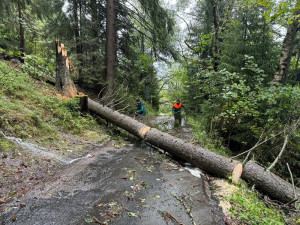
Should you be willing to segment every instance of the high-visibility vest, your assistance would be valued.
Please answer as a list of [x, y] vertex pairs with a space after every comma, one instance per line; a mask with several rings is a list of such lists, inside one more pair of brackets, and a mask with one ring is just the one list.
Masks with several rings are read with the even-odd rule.
[[181, 107], [182, 107], [182, 103], [180, 102], [179, 104], [175, 103], [173, 106], [177, 109]]

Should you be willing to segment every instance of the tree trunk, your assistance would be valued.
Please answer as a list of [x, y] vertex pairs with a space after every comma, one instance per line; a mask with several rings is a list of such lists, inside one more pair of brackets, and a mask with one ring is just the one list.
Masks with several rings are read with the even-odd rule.
[[142, 138], [143, 140], [145, 133], [151, 128], [129, 117], [119, 113], [107, 107], [102, 106], [98, 103], [90, 99], [88, 99], [88, 109], [94, 113], [114, 124], [119, 127], [120, 127], [136, 136]]
[[217, 71], [218, 69], [218, 50], [219, 52], [218, 48], [219, 36], [218, 37], [219, 29], [219, 20], [217, 12], [217, 8], [218, 0], [210, 0], [212, 5], [212, 12], [213, 16], [214, 30], [213, 46], [212, 45], [213, 49], [212, 53], [213, 59], [214, 71]]
[[[257, 188], [274, 198], [286, 203], [294, 199], [293, 189], [292, 185], [274, 174], [270, 172], [266, 172], [263, 167], [261, 167], [250, 161], [246, 165], [244, 169], [242, 168], [242, 164], [237, 161], [221, 156], [202, 148], [193, 145], [183, 140], [174, 137], [158, 130], [145, 125], [129, 117], [116, 112], [109, 108], [105, 107], [90, 99], [88, 99], [88, 109], [92, 112], [114, 124], [143, 139], [154, 146], [169, 152], [174, 156], [184, 160], [201, 169], [211, 174], [221, 177], [227, 178], [231, 175], [233, 182], [237, 182], [242, 173], [243, 178], [255, 184]], [[300, 196], [299, 192], [297, 189], [298, 196]]]
[[77, 0], [73, 0], [73, 10], [75, 25], [75, 35], [76, 49], [76, 53], [79, 54], [81, 53], [80, 36], [79, 28], [78, 13], [78, 5]]
[[[288, 71], [290, 64], [291, 58], [293, 51], [294, 42], [299, 24], [298, 18], [296, 18], [293, 22], [293, 23], [289, 25], [286, 35], [283, 42], [281, 55], [280, 58], [279, 62], [279, 66], [275, 73], [273, 80], [273, 82], [281, 82], [282, 78], [287, 76]], [[295, 11], [294, 16], [295, 16], [299, 15], [300, 11], [296, 10], [298, 11]], [[296, 8], [298, 8], [299, 4], [300, 4], [298, 0], [297, 3]]]
[[67, 52], [64, 45], [62, 43], [60, 47], [59, 41], [56, 41], [56, 87], [57, 91], [61, 93], [64, 96], [69, 97], [73, 97], [77, 94], [77, 90], [71, 78], [69, 57], [68, 59], [67, 54]]
[[18, 6], [19, 22], [19, 44], [20, 56], [20, 60], [23, 64], [24, 63], [24, 59], [25, 43], [24, 32], [23, 23], [22, 25], [23, 21], [23, 18], [22, 13], [21, 4], [20, 0], [18, 0]]
[[193, 165], [211, 174], [221, 177], [227, 178], [231, 176], [233, 181], [237, 183], [242, 171], [242, 165], [238, 161], [232, 160], [222, 156], [216, 154], [206, 149], [200, 148], [185, 141], [158, 130], [152, 127], [145, 135], [145, 141], [151, 144], [172, 154], [172, 155], [191, 163]]
[[105, 91], [108, 93], [112, 93], [114, 85], [115, 74], [116, 68], [116, 52], [117, 48], [116, 43], [116, 23], [115, 25], [116, 19], [115, 4], [115, 0], [107, 0], [106, 19], [106, 64], [105, 77], [105, 81], [107, 84], [108, 89]]
[[241, 176], [242, 168], [242, 164], [237, 161], [231, 160], [225, 157], [216, 154], [208, 150], [197, 147], [180, 139], [174, 137], [158, 130], [145, 125], [127, 116], [121, 114], [101, 105], [93, 100], [89, 99], [88, 102], [88, 109], [103, 118], [114, 124], [143, 139], [147, 142], [170, 153], [175, 156], [193, 164], [195, 166], [217, 176], [223, 177], [227, 178], [231, 176], [234, 182], [238, 182], [239, 177]]
[[[248, 161], [243, 169], [242, 178], [254, 184], [255, 184], [256, 188], [262, 191], [275, 199], [276, 199], [284, 203], [290, 202], [291, 201], [295, 199], [294, 193], [292, 185], [276, 175], [270, 172], [264, 171], [266, 170], [262, 167], [256, 164], [252, 161]], [[298, 200], [300, 197], [300, 193], [298, 189], [297, 192], [297, 196]]]

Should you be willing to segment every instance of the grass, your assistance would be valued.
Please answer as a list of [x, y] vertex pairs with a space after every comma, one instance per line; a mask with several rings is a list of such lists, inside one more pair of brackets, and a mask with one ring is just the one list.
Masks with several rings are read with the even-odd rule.
[[281, 212], [273, 207], [267, 207], [258, 197], [258, 192], [250, 190], [247, 185], [243, 182], [239, 190], [230, 196], [230, 201], [232, 206], [229, 211], [233, 214], [236, 219], [238, 219], [241, 224], [249, 224], [254, 225], [258, 224], [263, 225], [284, 225], [285, 223], [281, 214]]
[[100, 127], [94, 118], [89, 115], [82, 116], [79, 110], [78, 99], [63, 99], [57, 96], [55, 88], [41, 81], [35, 80], [18, 69], [10, 67], [3, 62], [0, 62], [0, 120], [1, 130], [10, 135], [18, 137], [27, 140], [34, 140], [46, 146], [54, 142], [63, 144], [62, 132], [85, 139], [89, 139], [90, 141], [101, 142], [110, 139], [105, 130]]

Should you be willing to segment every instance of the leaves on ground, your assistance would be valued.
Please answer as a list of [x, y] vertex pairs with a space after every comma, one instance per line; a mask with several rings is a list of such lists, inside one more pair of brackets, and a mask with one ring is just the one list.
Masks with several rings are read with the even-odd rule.
[[152, 199], [159, 199], [160, 197], [160, 195], [155, 195], [157, 196], [152, 197]]
[[128, 211], [128, 216], [131, 217], [138, 217], [139, 215], [139, 213], [129, 212]]

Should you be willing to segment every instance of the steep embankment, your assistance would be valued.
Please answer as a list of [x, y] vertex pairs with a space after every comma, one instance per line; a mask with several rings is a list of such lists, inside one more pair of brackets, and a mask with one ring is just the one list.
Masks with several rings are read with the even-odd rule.
[[13, 64], [2, 60], [0, 63], [0, 213], [4, 209], [1, 204], [6, 203], [23, 195], [35, 185], [46, 179], [50, 179], [58, 168], [76, 158], [86, 155], [95, 147], [107, 142], [110, 138], [106, 131], [98, 125], [94, 118], [88, 115], [82, 116], [78, 109], [78, 104], [76, 99], [62, 99], [55, 91], [54, 87], [49, 85], [44, 82], [33, 79], [21, 71], [18, 64]]

